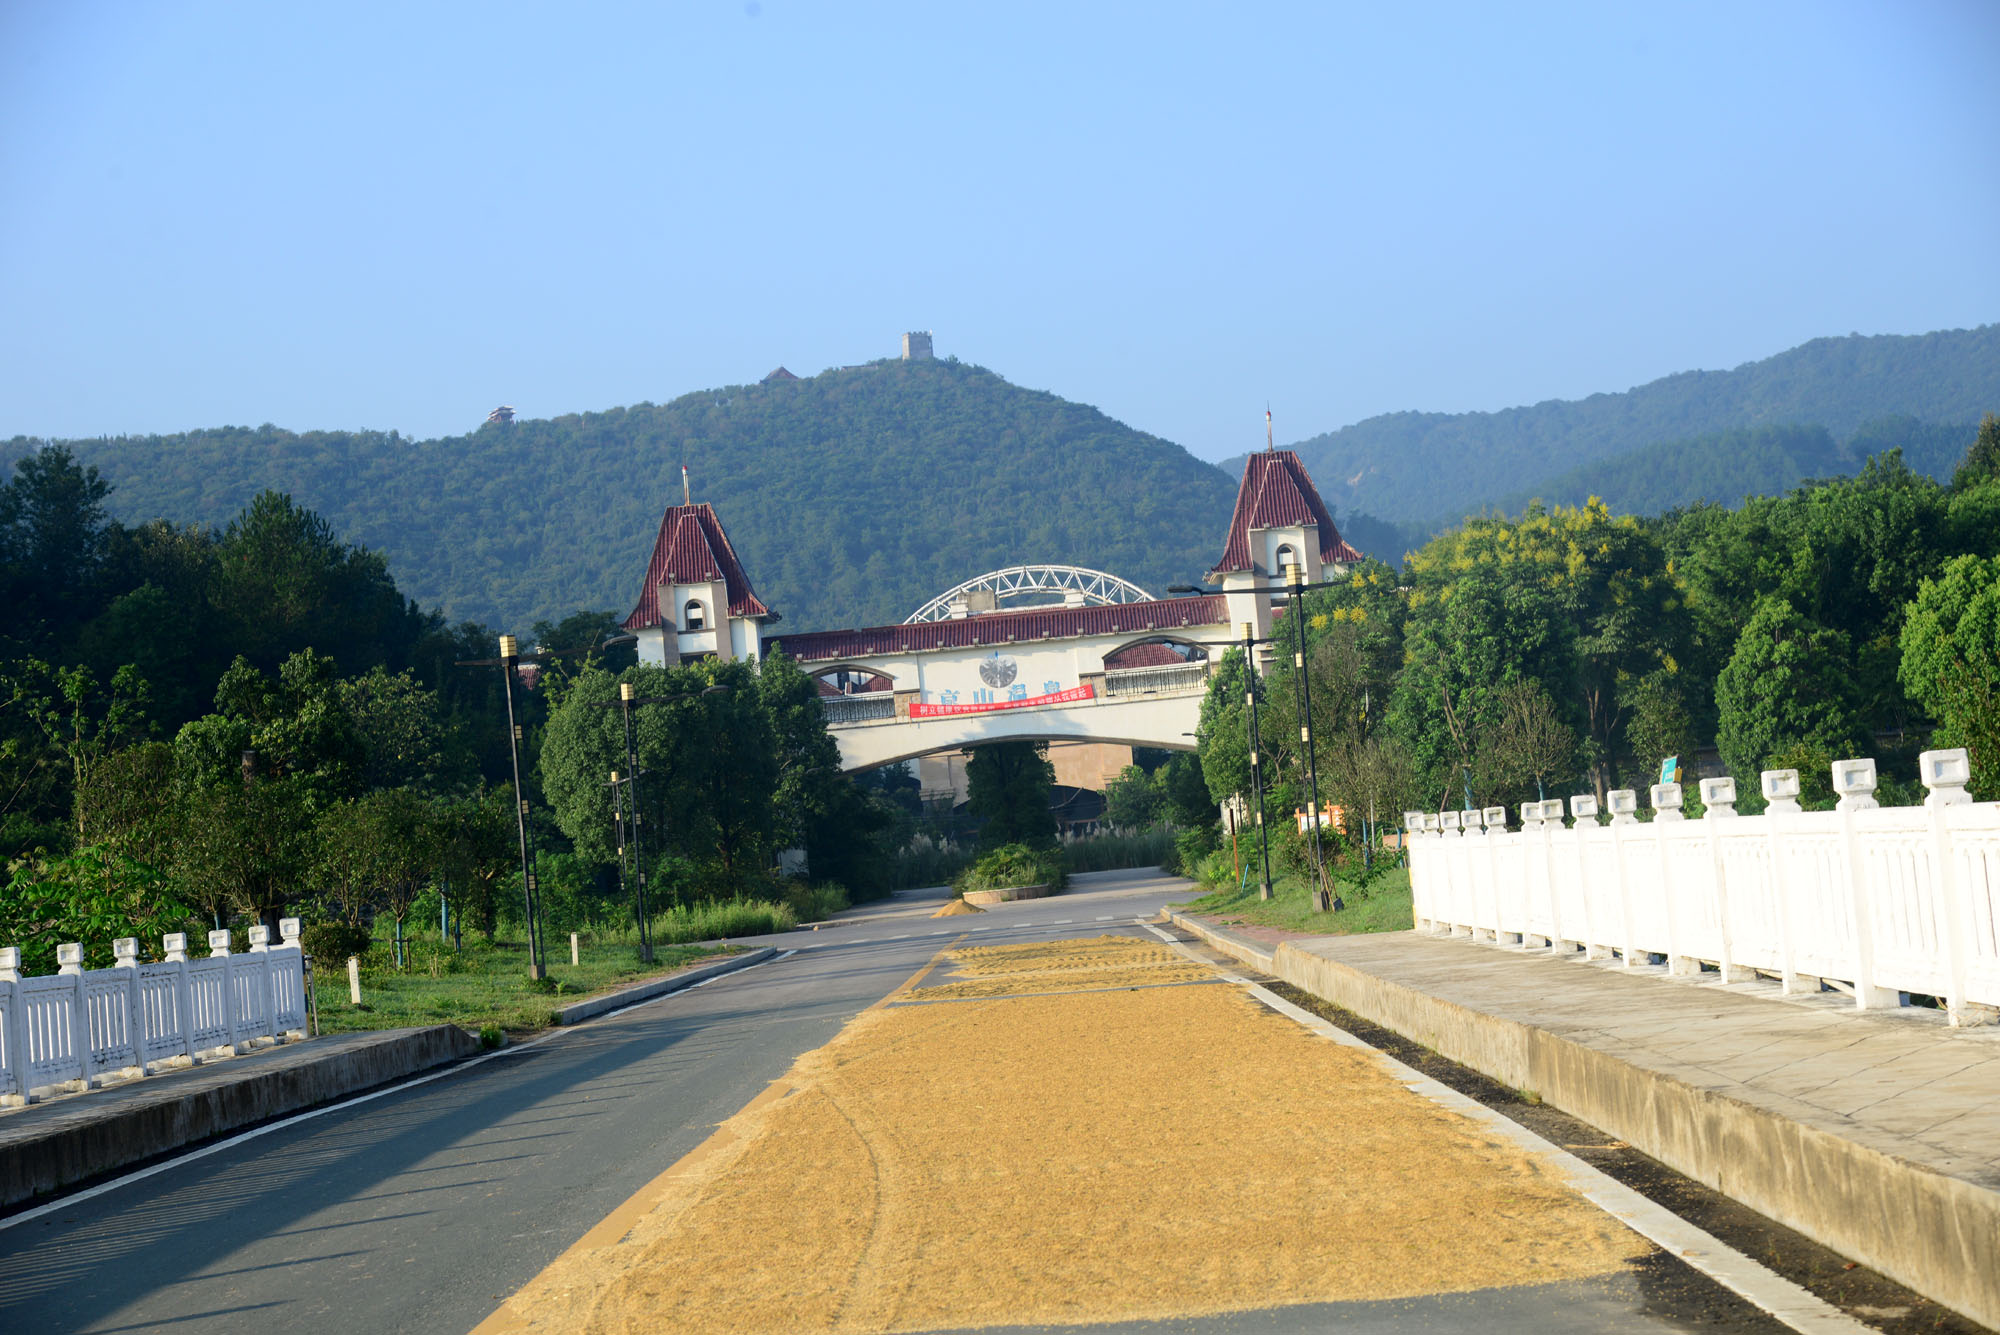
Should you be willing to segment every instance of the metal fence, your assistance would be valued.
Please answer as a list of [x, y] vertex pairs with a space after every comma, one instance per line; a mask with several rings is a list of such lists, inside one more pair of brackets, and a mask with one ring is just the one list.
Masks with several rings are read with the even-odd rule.
[[142, 1077], [164, 1067], [190, 1065], [213, 1053], [237, 1054], [258, 1043], [304, 1036], [308, 1002], [298, 919], [281, 921], [282, 943], [271, 946], [267, 927], [251, 927], [248, 953], [231, 954], [229, 932], [210, 932], [208, 958], [188, 959], [184, 933], [164, 936], [164, 961], [141, 964], [136, 937], [114, 941], [114, 967], [85, 971], [80, 944], [59, 945], [57, 975], [22, 977], [19, 948], [0, 948], [0, 1105], [16, 1105], [55, 1093], [87, 1090], [109, 1079]]
[[1105, 696], [1115, 698], [1154, 694], [1175, 694], [1207, 689], [1208, 671], [1205, 662], [1185, 665], [1109, 670], [1104, 674]]
[[866, 695], [822, 697], [821, 702], [827, 724], [833, 726], [895, 717], [894, 693], [875, 693]]
[[1761, 778], [1769, 810], [1760, 816], [1738, 816], [1733, 779], [1702, 781], [1703, 819], [1685, 820], [1679, 784], [1652, 787], [1653, 820], [1639, 822], [1635, 791], [1609, 793], [1609, 824], [1601, 824], [1592, 795], [1562, 801], [1523, 803], [1523, 828], [1507, 832], [1505, 810], [1405, 814], [1417, 927], [1588, 959], [1619, 959], [1628, 970], [1662, 964], [1671, 975], [1713, 971], [1729, 983], [1770, 976], [1788, 993], [1834, 988], [1865, 1008], [1897, 1006], [1911, 993], [1940, 999], [1954, 1024], [1992, 1023], [2000, 1006], [2000, 803], [1974, 803], [1965, 789], [1969, 773], [1964, 750], [1924, 752], [1920, 771], [1930, 794], [1922, 807], [1880, 808], [1873, 760], [1841, 761], [1832, 766], [1837, 810], [1802, 812], [1797, 771], [1766, 771]]

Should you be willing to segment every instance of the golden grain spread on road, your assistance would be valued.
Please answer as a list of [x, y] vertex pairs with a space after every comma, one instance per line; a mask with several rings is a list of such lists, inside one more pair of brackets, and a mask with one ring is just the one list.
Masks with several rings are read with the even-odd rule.
[[1214, 973], [1146, 941], [1107, 939], [952, 951], [944, 962], [959, 978], [892, 996], [891, 1003], [919, 1001], [974, 981], [1014, 991], [950, 1005], [893, 1004], [871, 1008], [543, 1272], [481, 1330], [593, 1331], [910, 1331], [947, 1327], [1154, 1319], [1322, 1301], [1397, 1297], [1580, 1278], [1613, 1272], [1649, 1250], [1643, 1241], [1569, 1191], [1544, 1164], [1403, 1088], [1367, 1054], [1319, 1039], [1231, 986], [1154, 987], [1121, 980]]
[[959, 980], [911, 990], [906, 997], [911, 1002], [1034, 995], [1054, 992], [1217, 981], [1215, 970], [1157, 945], [1127, 937], [1106, 936], [1091, 940], [968, 948], [951, 952], [949, 959]]

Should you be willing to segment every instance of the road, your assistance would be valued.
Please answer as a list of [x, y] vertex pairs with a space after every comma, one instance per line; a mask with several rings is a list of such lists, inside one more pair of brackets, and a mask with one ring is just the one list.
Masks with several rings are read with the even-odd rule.
[[[940, 894], [864, 907], [823, 928], [764, 941], [794, 954], [466, 1065], [437, 1078], [305, 1120], [0, 1231], [0, 1331], [468, 1331], [789, 1069], [800, 1055], [820, 1048], [962, 934], [970, 944], [1054, 941], [1108, 932], [1144, 936], [1136, 923], [1187, 892], [1185, 883], [1143, 872], [1081, 877], [1070, 894], [965, 918], [930, 919]], [[1782, 1328], [1658, 1252], [1643, 1263], [1601, 1279], [1394, 1301], [1304, 1305], [1193, 1321], [1122, 1323], [1097, 1329], [1249, 1332], [1316, 1329], [1671, 1330], [1692, 1328], [1691, 1313], [1740, 1331]]]

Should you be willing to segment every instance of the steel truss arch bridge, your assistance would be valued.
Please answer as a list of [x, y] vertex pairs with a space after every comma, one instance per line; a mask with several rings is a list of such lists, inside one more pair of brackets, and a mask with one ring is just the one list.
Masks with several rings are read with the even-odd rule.
[[1104, 606], [1153, 601], [1153, 596], [1133, 583], [1106, 572], [1064, 564], [1016, 565], [992, 571], [961, 583], [935, 597], [907, 617], [904, 624], [915, 624], [961, 618], [967, 615], [971, 593], [992, 593], [995, 606], [1002, 600], [1029, 594], [1060, 594], [1066, 606]]

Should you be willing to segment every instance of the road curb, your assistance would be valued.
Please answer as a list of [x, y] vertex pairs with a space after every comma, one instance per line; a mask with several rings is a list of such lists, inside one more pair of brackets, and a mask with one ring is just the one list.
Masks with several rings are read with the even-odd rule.
[[570, 1025], [659, 996], [668, 994], [722, 975], [763, 962], [776, 954], [775, 948], [766, 947], [617, 991], [594, 996], [553, 1012], [557, 1025]]
[[1713, 1089], [1704, 1089], [1537, 1026], [1472, 1009], [1285, 943], [1272, 948], [1175, 911], [1170, 920], [1226, 954], [1512, 1087], [1533, 1090], [1547, 1102], [1623, 1140], [1644, 1154], [1985, 1325], [2000, 1326], [2000, 1193]]
[[216, 1137], [391, 1082], [479, 1051], [478, 1039], [454, 1024], [314, 1039], [187, 1070], [172, 1072], [0, 1117], [0, 1208], [6, 1208]]

